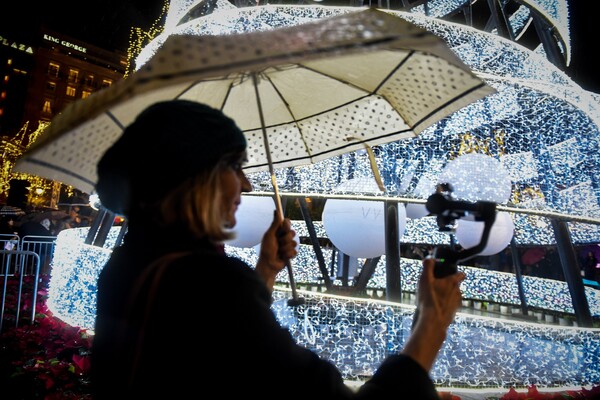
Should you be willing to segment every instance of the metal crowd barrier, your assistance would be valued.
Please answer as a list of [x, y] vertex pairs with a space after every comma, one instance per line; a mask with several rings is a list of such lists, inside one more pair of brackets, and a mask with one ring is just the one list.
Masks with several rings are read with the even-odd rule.
[[[56, 237], [40, 236], [26, 236], [20, 239], [17, 235], [7, 234], [0, 234], [0, 276], [1, 280], [0, 315], [0, 333], [5, 322], [13, 321], [16, 328], [23, 318], [33, 324], [35, 317], [36, 309], [38, 284], [40, 280], [40, 274], [46, 274], [50, 272], [50, 265], [54, 251]], [[22, 312], [26, 313], [25, 317], [20, 316]]]
[[[39, 255], [40, 269], [40, 274], [50, 274], [50, 265], [53, 255], [55, 246], [56, 238], [55, 236], [41, 236], [27, 235], [20, 239], [19, 250], [33, 252]], [[22, 271], [23, 270], [25, 274], [33, 274], [35, 265], [32, 263], [24, 263]]]

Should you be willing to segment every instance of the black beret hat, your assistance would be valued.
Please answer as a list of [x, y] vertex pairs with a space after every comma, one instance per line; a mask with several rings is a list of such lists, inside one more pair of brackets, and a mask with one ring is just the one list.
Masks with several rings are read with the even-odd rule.
[[212, 169], [225, 154], [245, 150], [247, 143], [244, 135], [232, 119], [224, 115], [221, 111], [200, 103], [184, 100], [173, 100], [153, 104], [138, 115], [134, 122], [125, 128], [123, 134], [105, 153], [97, 165], [98, 180], [95, 188], [103, 206], [116, 213], [127, 216], [134, 202], [159, 200], [172, 189], [187, 179], [202, 171]]

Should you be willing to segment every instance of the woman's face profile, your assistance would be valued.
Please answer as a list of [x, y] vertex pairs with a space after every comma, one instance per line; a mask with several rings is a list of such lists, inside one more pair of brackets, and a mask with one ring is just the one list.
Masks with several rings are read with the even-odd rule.
[[246, 158], [246, 153], [244, 152], [237, 157], [226, 161], [224, 167], [221, 169], [219, 178], [221, 183], [222, 196], [221, 201], [221, 209], [222, 219], [225, 226], [230, 229], [234, 227], [236, 223], [235, 214], [241, 201], [241, 193], [252, 191], [252, 186], [245, 174], [242, 168]]

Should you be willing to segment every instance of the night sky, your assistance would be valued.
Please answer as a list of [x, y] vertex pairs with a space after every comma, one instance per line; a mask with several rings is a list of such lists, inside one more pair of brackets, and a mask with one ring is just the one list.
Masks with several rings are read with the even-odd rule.
[[596, 93], [600, 93], [600, 63], [597, 51], [600, 49], [599, 36], [598, 31], [600, 27], [598, 24], [597, 2], [590, 0], [569, 0], [571, 19], [571, 33], [572, 61], [566, 72], [571, 78], [585, 89]]
[[131, 26], [136, 26], [148, 29], [158, 17], [162, 8], [163, 0], [94, 0], [80, 1], [70, 0], [48, 1], [35, 4], [21, 0], [11, 2], [10, 8], [3, 10], [0, 14], [0, 33], [4, 32], [17, 33], [22, 37], [35, 35], [39, 26], [43, 24], [47, 28], [72, 37], [110, 50], [114, 49], [127, 50], [130, 30]]
[[[86, 1], [64, 0], [34, 4], [20, 0], [10, 3], [9, 9], [4, 9], [0, 15], [0, 34], [5, 33], [18, 32], [22, 37], [36, 34], [36, 26], [43, 22], [48, 28], [104, 48], [127, 50], [130, 26], [136, 26], [146, 29], [150, 27], [160, 14], [163, 0], [90, 0]], [[600, 47], [597, 41], [597, 33], [594, 0], [568, 0], [572, 17], [571, 33], [572, 41], [572, 62], [565, 72], [585, 89], [600, 94], [600, 61], [595, 53]]]

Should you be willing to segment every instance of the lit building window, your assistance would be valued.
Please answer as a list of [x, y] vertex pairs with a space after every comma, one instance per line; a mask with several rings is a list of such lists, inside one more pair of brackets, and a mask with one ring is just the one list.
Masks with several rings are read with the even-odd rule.
[[49, 92], [55, 92], [56, 90], [56, 83], [54, 82], [46, 82], [46, 90]]
[[59, 74], [60, 67], [58, 64], [51, 62], [50, 62], [48, 70], [48, 75], [56, 78]]
[[108, 87], [112, 85], [112, 80], [107, 79], [103, 79], [102, 82], [102, 88]]
[[93, 86], [94, 82], [94, 75], [90, 75], [92, 74], [88, 75], [87, 76], [85, 80], [85, 85], [88, 86]]
[[81, 99], [82, 98], [86, 98], [92, 93], [89, 91], [84, 91], [86, 90], [82, 91]]
[[52, 112], [52, 104], [50, 100], [45, 100], [43, 106], [42, 112], [45, 113], [51, 114]]
[[79, 71], [78, 70], [70, 69], [69, 72], [68, 78], [68, 82], [72, 83], [76, 83], [78, 79], [79, 73]]
[[66, 93], [67, 96], [74, 97], [76, 94], [76, 88], [71, 86], [67, 86]]
[[2, 91], [0, 94], [0, 98], [3, 99], [5, 99], [7, 94], [6, 95], [6, 91]]
[[3, 80], [4, 80], [5, 83], [9, 81], [9, 76], [7, 75], [5, 75]]

